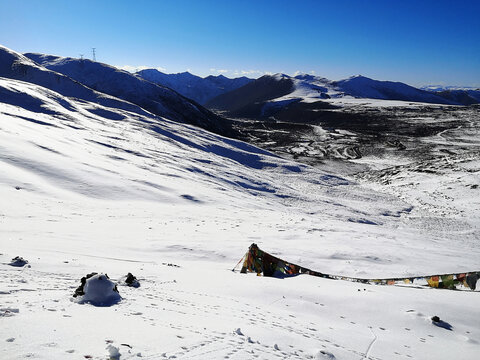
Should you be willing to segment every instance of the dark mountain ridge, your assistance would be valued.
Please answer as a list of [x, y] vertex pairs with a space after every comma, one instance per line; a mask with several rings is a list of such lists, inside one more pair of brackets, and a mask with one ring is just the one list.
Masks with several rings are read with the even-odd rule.
[[139, 76], [154, 83], [171, 88], [186, 97], [192, 99], [200, 104], [204, 105], [209, 100], [224, 93], [234, 90], [247, 84], [253, 80], [246, 77], [242, 77], [231, 79], [221, 75], [215, 76], [211, 75], [204, 78], [194, 75], [188, 72], [173, 74], [166, 74], [154, 69], [146, 69], [135, 73]]
[[229, 115], [241, 117], [256, 117], [261, 113], [261, 109], [266, 101], [286, 95], [292, 92], [294, 88], [294, 83], [292, 79], [285, 75], [273, 76], [265, 75], [242, 87], [230, 92], [219, 96], [206, 103], [206, 107], [222, 111], [227, 111]]

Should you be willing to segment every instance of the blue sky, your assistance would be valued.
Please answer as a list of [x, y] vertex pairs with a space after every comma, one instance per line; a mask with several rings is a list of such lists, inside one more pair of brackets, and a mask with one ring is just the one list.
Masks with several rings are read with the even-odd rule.
[[70, 1], [0, 0], [0, 44], [20, 52], [38, 52], [75, 57], [81, 54], [91, 58], [91, 47], [97, 47], [97, 60], [113, 65], [133, 68], [158, 67], [170, 73], [188, 70], [196, 75], [221, 74], [232, 77], [244, 74], [251, 77], [257, 77], [267, 73], [311, 72], [335, 80], [358, 74], [382, 80], [402, 81], [416, 86], [430, 84], [480, 86], [480, 1], [445, 0], [357, 1], [258, 0], [252, 1], [223, 0], [219, 1], [168, 1], [108, 1]]

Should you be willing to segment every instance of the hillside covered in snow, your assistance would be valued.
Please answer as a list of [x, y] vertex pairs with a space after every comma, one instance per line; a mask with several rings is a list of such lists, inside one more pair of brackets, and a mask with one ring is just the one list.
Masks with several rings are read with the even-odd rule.
[[[179, 359], [475, 359], [480, 349], [478, 291], [458, 291], [406, 286], [385, 286], [329, 280], [306, 275], [278, 279], [231, 271], [253, 242], [273, 255], [321, 272], [363, 278], [403, 277], [478, 271], [480, 227], [478, 212], [479, 157], [472, 156], [452, 164], [446, 152], [444, 168], [433, 162], [425, 171], [412, 167], [401, 173], [408, 164], [375, 175], [386, 183], [358, 181], [342, 172], [343, 166], [325, 168], [299, 163], [242, 141], [228, 138], [196, 126], [211, 118], [209, 113], [174, 92], [113, 69], [98, 71], [99, 64], [85, 61], [86, 74], [76, 59], [24, 56], [5, 48], [0, 48], [0, 235], [0, 322], [0, 358]], [[438, 140], [448, 150], [475, 154], [477, 126], [473, 124]], [[121, 84], [155, 87], [160, 95], [154, 99], [157, 114], [126, 92], [118, 92]], [[434, 179], [438, 192], [453, 186], [452, 198], [435, 197], [435, 202], [428, 202], [432, 175], [428, 170], [439, 170]], [[190, 109], [191, 121], [176, 119], [180, 104]], [[128, 273], [135, 275], [139, 286], [127, 286]], [[402, 183], [399, 188], [388, 188], [388, 181]], [[284, 88], [294, 83], [287, 78]]]
[[[231, 130], [228, 122], [193, 101], [182, 96], [169, 88], [152, 83], [130, 73], [105, 64], [84, 59], [66, 58], [50, 55], [28, 53], [23, 55], [39, 65], [54, 72], [62, 74], [90, 88], [135, 104], [158, 116], [165, 116], [172, 120], [202, 127], [211, 131], [223, 134], [229, 134]], [[56, 90], [55, 86], [50, 89]]]

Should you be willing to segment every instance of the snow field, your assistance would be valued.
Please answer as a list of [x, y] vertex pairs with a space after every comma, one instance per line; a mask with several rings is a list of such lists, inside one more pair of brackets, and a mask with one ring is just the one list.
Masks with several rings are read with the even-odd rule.
[[[403, 200], [317, 169], [284, 160], [252, 146], [169, 121], [63, 97], [52, 91], [18, 81], [0, 79], [0, 85], [12, 94], [27, 94], [32, 102], [22, 105], [0, 104], [0, 289], [0, 358], [5, 359], [31, 358], [48, 359], [81, 358], [220, 359], [334, 358], [339, 359], [475, 359], [479, 352], [478, 293], [365, 285], [301, 276], [282, 280], [235, 273], [230, 271], [254, 241], [267, 252], [318, 271], [351, 276], [378, 277], [417, 275], [478, 270], [477, 221], [464, 221], [448, 214], [442, 219], [412, 205], [407, 193]], [[107, 308], [75, 303], [72, 296], [82, 277], [91, 272], [107, 273], [113, 281], [122, 279], [129, 271], [142, 282], [139, 288], [119, 286], [121, 301]], [[31, 267], [14, 267], [7, 264], [16, 256], [23, 256]], [[453, 326], [451, 331], [431, 323], [434, 315]]]

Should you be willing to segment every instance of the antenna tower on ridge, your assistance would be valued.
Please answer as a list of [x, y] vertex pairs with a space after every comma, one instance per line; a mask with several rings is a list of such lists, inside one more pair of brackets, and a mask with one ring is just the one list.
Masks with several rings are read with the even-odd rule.
[[96, 61], [96, 48], [92, 48], [92, 60], [95, 61]]

